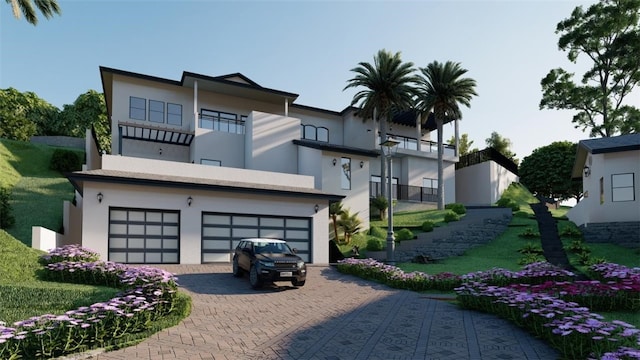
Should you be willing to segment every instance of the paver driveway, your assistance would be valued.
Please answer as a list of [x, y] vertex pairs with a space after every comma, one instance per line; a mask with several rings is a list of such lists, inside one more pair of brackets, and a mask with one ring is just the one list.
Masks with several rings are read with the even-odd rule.
[[230, 265], [178, 265], [160, 267], [178, 275], [180, 286], [193, 297], [193, 309], [191, 315], [177, 326], [160, 332], [138, 345], [112, 352], [88, 356], [93, 359], [106, 360], [145, 359], [380, 359], [556, 359], [558, 355], [545, 344], [503, 320], [483, 313], [462, 310], [444, 300], [434, 300], [432, 296], [394, 289], [339, 273], [332, 267], [310, 266], [306, 286], [297, 289], [284, 282], [256, 291], [251, 289], [247, 278], [239, 279], [232, 277]]

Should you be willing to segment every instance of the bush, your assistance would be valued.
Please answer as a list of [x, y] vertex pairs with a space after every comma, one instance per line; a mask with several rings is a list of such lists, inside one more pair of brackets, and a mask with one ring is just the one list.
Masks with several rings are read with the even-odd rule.
[[560, 236], [572, 238], [581, 238], [582, 236], [582, 232], [574, 225], [569, 225], [562, 228], [559, 233]]
[[523, 265], [525, 265], [537, 263], [545, 260], [546, 259], [542, 256], [538, 254], [534, 253], [526, 253], [518, 262], [518, 264]]
[[460, 203], [451, 203], [445, 205], [445, 209], [451, 210], [460, 215], [466, 214], [466, 209], [464, 205]]
[[13, 209], [9, 203], [11, 192], [8, 188], [0, 188], [0, 229], [7, 229], [11, 227], [15, 224], [15, 218], [13, 214]]
[[431, 221], [427, 221], [429, 220], [422, 222], [422, 231], [426, 232], [430, 232], [433, 231], [434, 227], [434, 223]]
[[406, 228], [401, 228], [395, 235], [395, 240], [398, 242], [408, 240], [414, 239], [414, 235], [412, 231]]
[[516, 201], [511, 199], [507, 197], [502, 197], [497, 201], [496, 205], [500, 207], [505, 207], [513, 209], [511, 210], [516, 212], [520, 210], [520, 206], [519, 205]]
[[380, 195], [370, 200], [370, 205], [374, 208], [378, 210], [381, 221], [385, 219], [385, 215], [389, 205], [386, 197]]
[[540, 237], [540, 234], [532, 229], [533, 228], [527, 228], [524, 232], [518, 235], [519, 237], [526, 238], [533, 238]]
[[62, 173], [65, 172], [69, 172], [81, 170], [82, 166], [82, 161], [79, 155], [75, 152], [70, 150], [60, 149], [56, 149], [51, 157], [50, 166], [51, 170], [56, 170]]
[[444, 221], [448, 223], [451, 222], [460, 220], [460, 216], [456, 213], [452, 211], [448, 211], [445, 215], [444, 217]]
[[366, 251], [382, 251], [384, 248], [384, 241], [381, 239], [376, 238], [372, 238], [367, 241]]
[[523, 218], [529, 218], [530, 216], [530, 214], [524, 211], [516, 211], [513, 215], [514, 217]]
[[386, 239], [387, 235], [387, 231], [379, 227], [374, 226], [370, 228], [369, 235], [370, 235], [377, 238]]
[[527, 243], [525, 246], [517, 251], [523, 254], [543, 254], [543, 249], [539, 246], [532, 243]]

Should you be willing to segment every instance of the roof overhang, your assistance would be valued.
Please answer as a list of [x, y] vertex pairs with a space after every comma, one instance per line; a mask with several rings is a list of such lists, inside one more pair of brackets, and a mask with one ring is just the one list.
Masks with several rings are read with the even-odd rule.
[[89, 182], [96, 183], [122, 184], [136, 186], [147, 186], [169, 188], [211, 191], [216, 192], [252, 194], [290, 197], [336, 201], [342, 200], [345, 196], [325, 193], [316, 189], [263, 184], [248, 183], [202, 178], [158, 175], [143, 173], [99, 169], [93, 170], [69, 173], [65, 174], [76, 190], [82, 195], [84, 190], [84, 185]]
[[373, 157], [374, 158], [380, 156], [380, 151], [376, 150], [365, 150], [357, 148], [345, 146], [310, 140], [292, 140], [295, 145], [327, 151], [337, 152], [347, 154], [369, 157]]

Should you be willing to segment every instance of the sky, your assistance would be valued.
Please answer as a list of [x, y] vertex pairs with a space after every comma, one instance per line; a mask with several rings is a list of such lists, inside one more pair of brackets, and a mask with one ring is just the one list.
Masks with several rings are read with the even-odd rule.
[[[459, 62], [477, 82], [478, 97], [472, 99], [470, 109], [464, 108], [459, 132], [469, 134], [473, 146], [483, 150], [492, 131], [512, 141], [511, 151], [521, 160], [535, 149], [557, 141], [577, 141], [590, 137], [571, 123], [573, 111], [539, 110], [541, 95], [540, 80], [553, 68], [562, 67], [579, 75], [586, 69], [586, 63], [572, 64], [559, 49], [555, 29], [558, 22], [568, 17], [576, 6], [589, 7], [594, 1], [545, 0], [531, 1], [505, 0], [497, 1], [377, 1], [369, 0], [335, 1], [313, 0], [291, 1], [141, 0], [131, 1], [57, 0], [63, 13], [49, 20], [40, 15], [38, 26], [14, 18], [9, 4], [0, 2], [0, 87], [32, 92], [59, 108], [74, 102], [79, 95], [90, 89], [102, 92], [99, 65], [180, 81], [183, 70], [214, 77], [239, 72], [264, 87], [299, 94], [295, 103], [339, 112], [350, 104], [356, 89], [343, 90], [354, 74], [351, 70], [361, 62], [373, 63], [373, 56], [381, 49], [401, 53], [402, 60], [423, 68], [434, 60]], [[447, 141], [454, 133], [453, 126], [445, 125], [444, 136]]]

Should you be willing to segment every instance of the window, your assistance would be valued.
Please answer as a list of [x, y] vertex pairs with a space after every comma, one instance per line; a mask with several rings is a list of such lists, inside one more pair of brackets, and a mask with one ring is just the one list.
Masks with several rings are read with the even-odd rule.
[[160, 101], [153, 100], [149, 100], [149, 121], [159, 123], [164, 123], [164, 102]]
[[313, 125], [302, 125], [302, 137], [303, 139], [327, 142], [329, 141], [329, 130], [325, 127], [317, 127]]
[[341, 160], [341, 166], [342, 170], [341, 175], [341, 188], [346, 190], [350, 190], [351, 188], [351, 159], [349, 158], [344, 158], [344, 156]]
[[427, 178], [423, 178], [423, 186], [422, 184], [423, 190], [423, 194], [436, 195], [437, 193], [438, 184], [438, 180], [436, 179]]
[[202, 159], [200, 160], [200, 164], [214, 166], [221, 166], [221, 162], [220, 160]]
[[167, 103], [167, 124], [176, 125], [182, 126], [182, 105], [179, 104]]
[[142, 98], [134, 97], [130, 97], [130, 105], [129, 118], [139, 120], [146, 120], [146, 99]]
[[240, 116], [239, 119], [237, 114], [228, 113], [204, 109], [202, 109], [200, 119], [200, 128], [208, 129], [225, 132], [240, 134], [244, 134], [245, 130], [245, 124], [246, 116]]
[[612, 174], [612, 201], [616, 202], [623, 201], [634, 201], [635, 199], [634, 177], [634, 173], [627, 173], [625, 174]]

